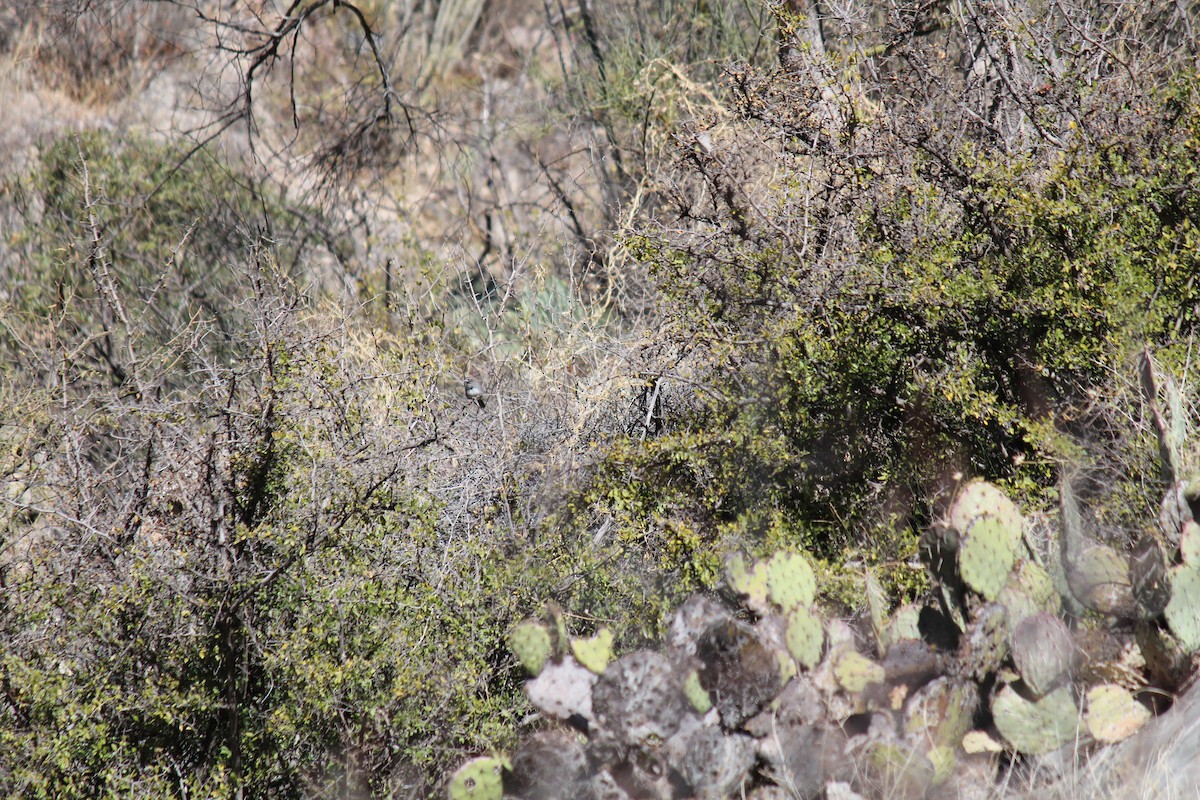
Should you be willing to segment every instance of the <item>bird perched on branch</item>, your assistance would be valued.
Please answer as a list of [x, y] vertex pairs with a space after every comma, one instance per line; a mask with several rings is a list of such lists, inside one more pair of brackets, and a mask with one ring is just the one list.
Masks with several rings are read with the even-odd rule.
[[482, 382], [476, 375], [466, 375], [464, 378], [464, 391], [467, 398], [476, 402], [482, 410], [486, 406], [486, 402], [484, 396], [484, 390]]

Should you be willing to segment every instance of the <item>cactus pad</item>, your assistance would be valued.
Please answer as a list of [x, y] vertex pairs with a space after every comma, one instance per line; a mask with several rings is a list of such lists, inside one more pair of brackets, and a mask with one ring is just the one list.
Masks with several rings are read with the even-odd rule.
[[897, 609], [885, 625], [882, 638], [882, 646], [885, 651], [897, 642], [905, 639], [922, 640], [919, 624], [921, 608], [914, 604], [906, 604]]
[[698, 670], [692, 669], [684, 680], [683, 688], [684, 694], [692, 708], [701, 714], [706, 714], [712, 707], [712, 700], [701, 684]]
[[1026, 685], [1032, 693], [1039, 697], [1046, 695], [1062, 680], [1068, 677], [1076, 658], [1076, 647], [1070, 631], [1058, 617], [1045, 612], [1040, 612], [1024, 619], [1016, 626], [1012, 635], [1011, 648], [1013, 661]]
[[551, 653], [551, 639], [549, 631], [542, 623], [532, 619], [527, 619], [514, 627], [509, 633], [507, 639], [508, 646], [529, 674], [535, 677], [540, 674]]
[[[506, 797], [529, 798], [577, 797], [582, 794], [589, 777], [587, 755], [582, 741], [575, 731], [562, 727], [536, 731], [528, 735], [511, 758], [511, 770], [503, 777]], [[350, 797], [359, 797], [351, 792]]]
[[697, 647], [697, 656], [703, 664], [700, 670], [701, 685], [710, 693], [723, 723], [730, 729], [740, 725], [742, 721], [756, 714], [775, 697], [782, 686], [780, 663], [775, 646], [769, 646], [752, 627], [732, 620], [712, 625], [701, 638]]
[[1135, 605], [1129, 578], [1129, 566], [1126, 560], [1111, 547], [1101, 544], [1094, 544], [1085, 549], [1066, 564], [1066, 576], [1072, 595], [1087, 608], [1103, 614], [1130, 614]]
[[591, 639], [576, 639], [571, 641], [572, 652], [578, 662], [594, 673], [599, 674], [603, 673], [612, 656], [613, 642], [613, 635], [608, 628], [601, 628]]
[[964, 735], [969, 731], [979, 702], [979, 691], [977, 685], [971, 681], [953, 679], [943, 676], [935, 679], [921, 688], [905, 705], [903, 719], [903, 732], [911, 739], [926, 742], [930, 748], [954, 748], [960, 744]]
[[448, 789], [448, 797], [452, 800], [501, 800], [503, 793], [502, 773], [509, 766], [504, 759], [493, 757], [478, 757], [465, 763], [455, 772], [450, 781]]
[[1088, 731], [1096, 740], [1106, 743], [1117, 742], [1129, 737], [1143, 726], [1150, 718], [1149, 710], [1133, 698], [1128, 691], [1120, 686], [1112, 684], [1104, 684], [1090, 688], [1086, 696], [1087, 706], [1085, 721]]
[[678, 769], [687, 783], [694, 791], [696, 797], [709, 798], [723, 798], [738, 794], [735, 790], [742, 783], [755, 761], [755, 740], [747, 735], [734, 733], [726, 734], [714, 726], [706, 726], [697, 730], [689, 737]]
[[1172, 631], [1187, 651], [1194, 652], [1200, 649], [1200, 568], [1189, 565], [1180, 565], [1170, 570], [1169, 577], [1171, 596], [1163, 613]]
[[666, 739], [674, 733], [687, 712], [687, 703], [682, 690], [682, 677], [663, 655], [647, 650], [642, 650], [625, 655], [609, 666], [597, 681], [592, 692], [592, 704], [598, 724], [624, 745], [638, 745], [650, 738]]
[[812, 568], [803, 556], [795, 553], [778, 552], [766, 563], [768, 590], [770, 600], [787, 612], [799, 607], [810, 607], [815, 600], [816, 583]]
[[824, 630], [821, 620], [805, 607], [795, 608], [789, 615], [786, 634], [787, 649], [797, 663], [806, 669], [813, 669], [820, 660], [824, 641]]
[[1191, 653], [1184, 645], [1167, 630], [1152, 623], [1139, 625], [1135, 630], [1136, 640], [1144, 661], [1146, 669], [1155, 685], [1170, 691], [1178, 688], [1191, 677], [1194, 671]]
[[595, 674], [579, 665], [573, 658], [565, 657], [559, 661], [548, 663], [536, 678], [525, 683], [525, 691], [530, 703], [548, 716], [562, 720], [578, 717], [589, 720], [593, 718], [592, 693], [598, 678]]
[[1200, 523], [1189, 521], [1183, 527], [1179, 542], [1180, 556], [1184, 563], [1191, 566], [1200, 566]]
[[998, 753], [1003, 752], [1004, 748], [1002, 744], [983, 731], [973, 730], [964, 735], [961, 745], [964, 752], [968, 754], [989, 753]]
[[959, 570], [963, 580], [969, 587], [990, 601], [995, 600], [1006, 584], [1014, 563], [1020, 535], [1020, 527], [1015, 528], [998, 517], [990, 515], [976, 517], [960, 544], [958, 555]]
[[1078, 726], [1078, 712], [1069, 688], [1064, 686], [1057, 689], [1037, 701], [1028, 701], [1007, 685], [998, 692], [992, 703], [992, 711], [996, 728], [1008, 743], [1018, 752], [1034, 755], [1045, 754], [1066, 744], [1075, 738]]
[[1000, 489], [985, 481], [977, 480], [969, 483], [961, 489], [951, 508], [949, 518], [950, 526], [961, 534], [965, 534], [977, 518], [987, 515], [997, 518], [1007, 527], [1015, 528], [1019, 537], [1024, 523], [1020, 513], [1012, 502]]
[[724, 605], [708, 594], [697, 593], [688, 598], [674, 613], [667, 635], [666, 643], [673, 657], [684, 660], [694, 655], [698, 639], [712, 624], [732, 617], [731, 613]]
[[852, 649], [845, 649], [837, 658], [833, 667], [833, 672], [838, 684], [846, 691], [852, 694], [862, 693], [870, 684], [881, 684], [885, 681], [886, 673], [882, 666]]
[[959, 643], [958, 656], [959, 675], [982, 681], [997, 670], [1009, 653], [1007, 614], [1005, 609], [997, 603], [989, 603], [977, 608]]
[[731, 590], [743, 600], [749, 608], [757, 612], [761, 612], [767, 610], [768, 586], [768, 567], [766, 562], [762, 561], [749, 562], [742, 554], [735, 554], [726, 561], [726, 581]]
[[1181, 542], [1182, 532], [1187, 522], [1193, 519], [1188, 505], [1182, 494], [1182, 484], [1177, 483], [1168, 488], [1160, 505], [1159, 522], [1159, 529], [1165, 540], [1173, 546], [1179, 546]]
[[1061, 599], [1056, 589], [1050, 573], [1036, 563], [1027, 560], [1019, 563], [1010, 574], [1007, 583], [996, 600], [1006, 608], [1010, 629], [1015, 627], [1022, 619], [1038, 612], [1045, 612], [1057, 615], [1062, 611]]

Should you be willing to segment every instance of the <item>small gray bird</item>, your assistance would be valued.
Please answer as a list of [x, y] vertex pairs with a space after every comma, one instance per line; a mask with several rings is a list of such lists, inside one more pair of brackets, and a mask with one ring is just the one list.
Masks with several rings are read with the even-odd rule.
[[481, 409], [486, 407], [483, 385], [479, 378], [471, 375], [464, 376], [464, 391], [467, 398], [476, 402]]

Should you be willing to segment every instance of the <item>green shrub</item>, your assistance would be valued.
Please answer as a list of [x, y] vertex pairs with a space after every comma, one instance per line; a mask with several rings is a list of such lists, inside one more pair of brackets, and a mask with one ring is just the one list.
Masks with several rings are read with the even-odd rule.
[[[1085, 428], [1080, 413], [1100, 395], [1113, 396], [1146, 343], [1179, 365], [1200, 295], [1195, 279], [1200, 205], [1186, 187], [1194, 176], [1200, 81], [1191, 73], [1142, 100], [1136, 121], [1100, 141], [1092, 135], [1030, 142], [1028, 150], [1008, 150], [971, 138], [948, 157], [920, 137], [896, 136], [885, 113], [862, 114], [866, 101], [851, 93], [836, 99], [841, 107], [812, 146], [787, 109], [811, 108], [809, 88], [786, 71], [763, 72], [747, 67], [735, 74], [732, 89], [740, 119], [720, 134], [710, 159], [685, 140], [675, 198], [681, 225], [646, 227], [629, 244], [657, 276], [665, 332], [652, 351], [669, 353], [661, 368], [666, 426], [653, 441], [630, 440], [611, 450], [615, 470], [601, 474], [591, 498], [631, 499], [627, 529], [639, 530], [665, 506], [695, 531], [694, 552], [720, 551], [722, 526], [779, 515], [797, 538], [823, 558], [854, 561], [866, 553], [887, 563], [903, 562], [915, 552], [916, 531], [932, 520], [957, 475], [985, 475], [1025, 491], [1035, 503], [1053, 494], [1055, 460], [1065, 455], [1062, 435], [1096, 437], [1104, 432]], [[752, 523], [744, 534], [761, 543], [763, 527]], [[1104, 122], [1119, 113], [1110, 105], [1095, 118]], [[1124, 99], [1103, 94], [1097, 102], [1124, 103]]]

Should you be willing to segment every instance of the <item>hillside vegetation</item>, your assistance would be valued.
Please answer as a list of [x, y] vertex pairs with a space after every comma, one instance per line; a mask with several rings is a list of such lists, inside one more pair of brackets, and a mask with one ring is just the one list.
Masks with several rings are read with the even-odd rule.
[[[527, 696], [510, 634], [532, 616], [553, 646], [540, 660], [567, 664], [568, 637], [613, 636], [613, 653], [646, 653], [671, 634], [677, 606], [700, 591], [735, 637], [781, 616], [731, 573], [802, 551], [813, 582], [812, 623], [884, 651], [880, 620], [902, 608], [938, 607], [963, 634], [1014, 563], [979, 587], [959, 572], [952, 502], [977, 478], [1020, 508], [1021, 561], [1054, 553], [1065, 532], [1127, 565], [1159, 553], [1134, 611], [1067, 585], [1052, 616], [1064, 630], [1151, 634], [1171, 663], [1121, 663], [1130, 697], [1161, 714], [1192, 675], [1194, 649], [1164, 574], [1192, 566], [1188, 530], [1200, 455], [1194, 441], [1193, 343], [1200, 312], [1200, 12], [1188, 4], [941, 0], [926, 4], [639, 0], [538, 4], [521, 0], [218, 2], [207, 0], [46, 0], [0, 14], [0, 257], [0, 794], [16, 797], [429, 797], [445, 795], [458, 766], [545, 739], [582, 754], [582, 740]], [[999, 737], [982, 785], [997, 794], [1038, 785], [1044, 752]], [[768, 767], [755, 755], [741, 777], [703, 796], [767, 790]], [[973, 668], [972, 686], [998, 697], [1011, 661]], [[883, 797], [910, 791], [889, 777], [853, 787]], [[646, 796], [690, 796], [695, 785], [664, 780]], [[915, 795], [937, 797], [946, 783], [921, 779]], [[608, 763], [593, 729], [587, 764]]]

